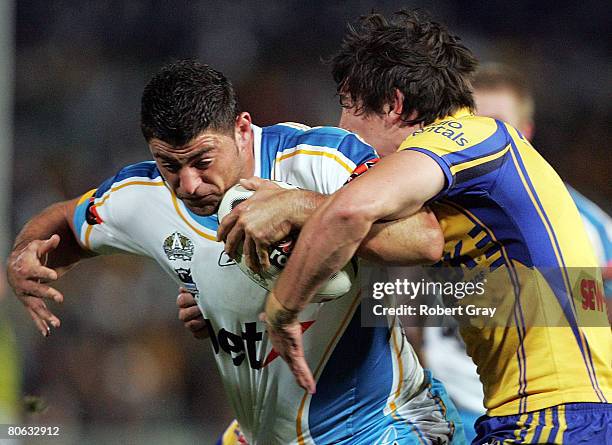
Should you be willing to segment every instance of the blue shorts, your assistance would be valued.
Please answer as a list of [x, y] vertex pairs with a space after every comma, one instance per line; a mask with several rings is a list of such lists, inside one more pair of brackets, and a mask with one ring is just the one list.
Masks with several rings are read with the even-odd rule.
[[476, 423], [477, 436], [471, 445], [532, 444], [559, 444], [574, 445], [585, 444], [612, 445], [612, 404], [604, 403], [571, 403], [519, 415], [490, 417], [482, 416]]

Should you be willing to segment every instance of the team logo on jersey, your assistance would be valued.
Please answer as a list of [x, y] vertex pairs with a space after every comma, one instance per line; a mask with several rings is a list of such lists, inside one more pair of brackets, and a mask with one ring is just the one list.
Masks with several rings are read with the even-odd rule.
[[183, 284], [185, 288], [197, 298], [199, 292], [191, 273], [191, 262], [194, 252], [194, 243], [187, 237], [177, 231], [166, 237], [163, 243], [163, 249], [170, 263], [178, 277]]
[[373, 158], [356, 167], [352, 174], [349, 177], [346, 182], [347, 183], [353, 180], [364, 173], [377, 163], [380, 159], [378, 158]]
[[170, 261], [178, 259], [182, 259], [187, 261], [191, 261], [194, 251], [194, 245], [192, 241], [184, 235], [178, 232], [174, 232], [164, 240], [163, 248], [166, 255]]

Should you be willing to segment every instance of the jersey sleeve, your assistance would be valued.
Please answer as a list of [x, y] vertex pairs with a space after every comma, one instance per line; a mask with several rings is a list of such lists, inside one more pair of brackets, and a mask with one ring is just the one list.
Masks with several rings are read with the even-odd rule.
[[305, 132], [299, 139], [297, 144], [289, 149], [281, 151], [277, 154], [275, 162], [275, 172], [278, 179], [324, 194], [332, 194], [340, 188], [352, 178], [364, 172], [377, 162], [379, 158], [375, 150], [356, 135], [347, 131], [333, 127], [317, 127]]
[[126, 193], [122, 190], [133, 185], [163, 185], [163, 181], [153, 162], [145, 162], [124, 167], [114, 176], [103, 182], [98, 188], [91, 190], [80, 197], [74, 212], [73, 223], [76, 237], [83, 248], [99, 254], [120, 253], [126, 253], [149, 256], [146, 250], [130, 228], [131, 223], [137, 215], [139, 202], [134, 193]]
[[445, 185], [443, 189], [433, 200], [444, 196], [452, 192], [465, 192], [469, 190], [486, 189], [492, 185], [503, 164], [508, 159], [505, 155], [509, 152], [511, 138], [504, 123], [489, 118], [473, 117], [472, 119], [453, 120], [444, 121], [430, 125], [408, 137], [400, 146], [399, 151], [406, 150], [416, 151], [425, 154], [434, 160], [442, 170], [445, 176]]

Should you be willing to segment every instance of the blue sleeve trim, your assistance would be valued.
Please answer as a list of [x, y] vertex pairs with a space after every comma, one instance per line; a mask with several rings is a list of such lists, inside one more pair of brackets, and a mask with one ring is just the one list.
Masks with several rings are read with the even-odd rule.
[[127, 166], [122, 169], [113, 177], [107, 179], [99, 186], [94, 196], [98, 198], [102, 196], [111, 188], [113, 184], [122, 181], [131, 177], [142, 177], [154, 179], [161, 175], [154, 161], [145, 161], [139, 163]]

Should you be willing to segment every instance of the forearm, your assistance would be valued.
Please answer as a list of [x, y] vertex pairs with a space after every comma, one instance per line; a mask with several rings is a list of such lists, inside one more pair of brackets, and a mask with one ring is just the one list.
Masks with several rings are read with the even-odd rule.
[[53, 204], [31, 219], [23, 228], [17, 236], [12, 250], [12, 254], [16, 254], [25, 248], [31, 241], [47, 239], [54, 234], [60, 235], [60, 244], [57, 249], [49, 253], [47, 260], [47, 265], [52, 268], [62, 268], [67, 267], [77, 262], [82, 258], [88, 257], [94, 255], [81, 248], [72, 230], [70, 218], [71, 218], [76, 204], [76, 200], [72, 200]]
[[[335, 197], [331, 196], [315, 213], [312, 219], [306, 222], [287, 266], [276, 283], [274, 292], [284, 296], [278, 300], [283, 307], [292, 311], [300, 311], [312, 298], [316, 291], [324, 281], [336, 271], [342, 268], [354, 255], [357, 249], [370, 230], [372, 223], [364, 218], [351, 218], [351, 224], [347, 224], [341, 212], [326, 212], [326, 208], [332, 205]], [[319, 252], [326, 250], [333, 253], [323, 262], [319, 261]]]
[[400, 220], [375, 223], [357, 251], [358, 256], [379, 264], [405, 266], [435, 263], [441, 258], [444, 242], [444, 238], [439, 224], [434, 214], [428, 208], [423, 208], [416, 214]]
[[[424, 208], [415, 214], [406, 218], [394, 221], [376, 223], [372, 225], [370, 231], [355, 253], [360, 257], [379, 264], [408, 266], [423, 264], [431, 264], [437, 262], [441, 257], [444, 241], [441, 229], [435, 216], [429, 209]], [[331, 197], [329, 196], [306, 190], [295, 190], [294, 207], [289, 210], [292, 217], [291, 223], [294, 228], [301, 228], [317, 209]]]
[[291, 204], [287, 209], [287, 218], [291, 223], [292, 227], [296, 229], [301, 229], [309, 218], [313, 215], [318, 208], [329, 199], [330, 195], [323, 194], [308, 190], [298, 189], [296, 190], [291, 190], [292, 197]]

